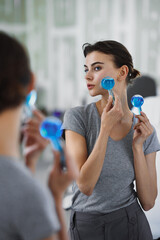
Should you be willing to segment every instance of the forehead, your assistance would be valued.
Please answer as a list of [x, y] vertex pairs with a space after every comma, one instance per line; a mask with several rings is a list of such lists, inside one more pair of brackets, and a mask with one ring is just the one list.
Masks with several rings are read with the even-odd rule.
[[94, 51], [88, 54], [87, 55], [85, 61], [86, 59], [86, 65], [90, 65], [95, 62], [101, 62], [105, 63], [110, 62], [114, 63], [113, 60], [113, 56], [109, 54], [106, 54], [98, 51]]

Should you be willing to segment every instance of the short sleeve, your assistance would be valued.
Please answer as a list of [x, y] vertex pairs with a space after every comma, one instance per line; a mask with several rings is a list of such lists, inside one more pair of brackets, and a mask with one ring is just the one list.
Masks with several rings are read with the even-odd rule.
[[64, 115], [62, 128], [65, 130], [71, 130], [77, 133], [78, 133], [84, 137], [85, 137], [86, 130], [84, 129], [86, 128], [85, 125], [85, 115], [82, 107], [75, 107], [77, 108], [73, 108], [66, 111]]
[[157, 135], [155, 128], [152, 126], [154, 130], [153, 131], [153, 132], [147, 139], [144, 143], [143, 147], [144, 149], [144, 154], [146, 155], [150, 153], [159, 151], [160, 149], [160, 145]]
[[14, 214], [14, 225], [15, 223], [17, 229], [20, 234], [20, 237], [25, 240], [30, 240], [41, 239], [49, 237], [58, 231], [59, 231], [60, 227], [54, 204], [54, 202], [53, 197], [51, 201], [51, 197], [49, 191], [50, 190], [44, 189], [40, 186], [39, 186], [34, 183], [32, 183], [32, 189], [19, 197], [23, 196], [23, 199], [20, 199], [17, 203], [16, 209], [13, 211], [17, 211]]

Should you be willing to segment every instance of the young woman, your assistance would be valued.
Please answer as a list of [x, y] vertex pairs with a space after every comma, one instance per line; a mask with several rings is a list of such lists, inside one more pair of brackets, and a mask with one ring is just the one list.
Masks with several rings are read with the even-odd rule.
[[[130, 111], [127, 102], [127, 85], [140, 74], [133, 66], [132, 58], [129, 52], [121, 43], [114, 41], [102, 41], [92, 44], [84, 44], [84, 55], [86, 59], [85, 67], [85, 74], [86, 83], [90, 96], [102, 95], [101, 100], [84, 106], [72, 108], [65, 113], [64, 120], [64, 125], [67, 149], [71, 155], [75, 160], [79, 170], [79, 176], [76, 182], [73, 186], [73, 197], [72, 210], [70, 224], [70, 231], [71, 239], [92, 240], [149, 240], [153, 239], [149, 225], [143, 211], [140, 206], [146, 211], [153, 207], [157, 194], [157, 187], [155, 161], [156, 153], [160, 148], [156, 133], [144, 112], [136, 116]], [[115, 102], [113, 106], [112, 99], [107, 90], [101, 88], [101, 80], [107, 76], [111, 77], [116, 81], [113, 90], [115, 97]], [[136, 192], [134, 189], [134, 179], [136, 184]]]

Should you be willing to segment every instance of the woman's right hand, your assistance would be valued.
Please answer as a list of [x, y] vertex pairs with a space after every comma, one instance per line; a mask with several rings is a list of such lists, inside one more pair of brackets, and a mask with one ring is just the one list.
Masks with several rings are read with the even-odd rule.
[[103, 110], [101, 117], [101, 126], [103, 130], [104, 131], [105, 131], [109, 134], [114, 126], [121, 120], [124, 114], [122, 108], [121, 102], [117, 94], [113, 94], [115, 95], [115, 102], [113, 107], [113, 100], [111, 95], [109, 95], [108, 102]]

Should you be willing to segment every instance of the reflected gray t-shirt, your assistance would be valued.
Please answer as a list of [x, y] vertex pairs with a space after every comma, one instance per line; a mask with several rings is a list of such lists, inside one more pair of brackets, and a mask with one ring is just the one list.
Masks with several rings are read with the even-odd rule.
[[[123, 139], [119, 141], [115, 141], [109, 136], [108, 141], [104, 162], [101, 173], [91, 196], [87, 196], [80, 191], [76, 183], [74, 181], [73, 188], [73, 201], [72, 208], [77, 211], [91, 212], [100, 213], [107, 213], [127, 206], [136, 201], [136, 194], [133, 182], [135, 179], [133, 160], [132, 143], [134, 129], [133, 128], [137, 120], [134, 115], [132, 126], [129, 132]], [[92, 103], [87, 105], [79, 107], [72, 108], [67, 111], [64, 116], [63, 129], [70, 130], [76, 132], [85, 137], [89, 156], [93, 148], [97, 138], [99, 134], [100, 129], [101, 119], [96, 107], [96, 103]], [[149, 153], [159, 151], [160, 149], [160, 145], [158, 141], [155, 129], [154, 128], [154, 132], [147, 139], [144, 143], [143, 147], [145, 156]]]
[[51, 198], [51, 194], [47, 188], [42, 188], [38, 181], [36, 181], [29, 170], [19, 162], [11, 157], [5, 156], [0, 155], [0, 240], [37, 240], [46, 238], [54, 234], [60, 229], [60, 225], [57, 216], [54, 204], [53, 198]]

